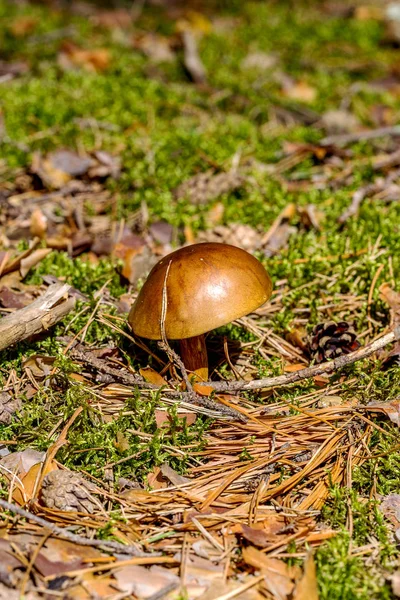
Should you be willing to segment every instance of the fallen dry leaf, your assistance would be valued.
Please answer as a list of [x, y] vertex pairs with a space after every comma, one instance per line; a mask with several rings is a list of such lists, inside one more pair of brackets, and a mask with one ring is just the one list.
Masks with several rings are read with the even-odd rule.
[[294, 580], [299, 574], [299, 567], [294, 566], [290, 567], [282, 560], [274, 558], [270, 558], [253, 546], [243, 548], [243, 560], [248, 564], [265, 575], [265, 586], [274, 597], [282, 599], [286, 599], [292, 594], [294, 587]]
[[90, 546], [83, 546], [66, 540], [55, 538], [51, 538], [46, 541], [44, 546], [39, 553], [35, 561], [35, 566], [42, 575], [46, 577], [53, 575], [58, 575], [70, 570], [74, 570], [88, 566], [87, 563], [93, 558], [97, 558], [101, 556], [101, 552]]
[[19, 38], [27, 36], [35, 30], [38, 24], [38, 20], [36, 18], [29, 16], [22, 16], [12, 22], [9, 26], [9, 30], [14, 36]]
[[383, 300], [388, 304], [390, 308], [391, 326], [394, 327], [400, 324], [400, 293], [393, 290], [388, 283], [383, 283], [379, 288], [380, 295]]
[[169, 570], [163, 567], [155, 565], [149, 569], [138, 565], [130, 565], [114, 571], [114, 576], [117, 582], [117, 586], [119, 590], [128, 594], [135, 594], [137, 597], [145, 599], [159, 594], [160, 598], [164, 597], [163, 592], [166, 593], [180, 586], [180, 578]]
[[171, 62], [175, 60], [176, 58], [171, 46], [171, 41], [169, 38], [150, 32], [151, 33], [146, 32], [141, 34], [135, 35], [132, 44], [134, 48], [140, 51], [148, 57], [153, 63]]
[[400, 428], [400, 398], [391, 401], [378, 403], [370, 403], [367, 405], [367, 409], [373, 412], [377, 411], [383, 413], [396, 425]]
[[147, 382], [157, 386], [167, 386], [168, 384], [164, 377], [160, 375], [160, 374], [150, 367], [145, 367], [138, 370], [140, 374]]
[[15, 398], [7, 392], [0, 392], [0, 423], [6, 424], [10, 423], [14, 414], [22, 408], [22, 404], [21, 399], [17, 397]]
[[33, 499], [34, 494], [37, 496], [40, 490], [36, 489], [38, 480], [41, 474], [47, 474], [58, 469], [57, 464], [53, 461], [46, 465], [44, 471], [42, 471], [42, 462], [34, 464], [24, 476], [20, 478], [22, 482], [22, 486], [18, 481], [13, 481], [14, 489], [12, 496], [13, 500], [18, 504], [22, 506], [27, 502]]
[[400, 597], [400, 570], [398, 570], [392, 575], [391, 575], [390, 579], [393, 593], [395, 596]]
[[312, 86], [305, 81], [298, 81], [284, 87], [283, 94], [289, 99], [298, 101], [306, 103], [312, 103], [316, 100], [317, 94], [317, 90]]
[[58, 57], [58, 62], [61, 68], [68, 70], [78, 67], [83, 68], [91, 72], [101, 72], [109, 68], [111, 61], [111, 56], [109, 50], [106, 48], [100, 48], [89, 50], [81, 48], [73, 42], [65, 41], [62, 45], [61, 51]]
[[310, 553], [307, 558], [304, 565], [304, 572], [297, 584], [293, 596], [293, 600], [318, 600], [319, 598], [317, 578], [315, 561], [311, 553]]
[[251, 52], [242, 60], [241, 64], [241, 68], [245, 70], [250, 69], [256, 69], [260, 71], [269, 70], [277, 65], [277, 58], [275, 55], [266, 53], [261, 51], [254, 51], [256, 52]]
[[40, 208], [35, 208], [31, 215], [30, 226], [30, 232], [32, 236], [42, 238], [45, 236], [47, 230], [48, 224], [48, 220]]
[[379, 508], [384, 515], [392, 524], [396, 530], [400, 527], [400, 494], [390, 494], [383, 497], [381, 500]]

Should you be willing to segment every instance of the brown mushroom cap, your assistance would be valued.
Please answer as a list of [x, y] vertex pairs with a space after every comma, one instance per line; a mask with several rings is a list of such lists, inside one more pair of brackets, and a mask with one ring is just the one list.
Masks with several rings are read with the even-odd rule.
[[272, 293], [271, 279], [262, 264], [250, 254], [240, 248], [220, 243], [199, 243], [178, 250], [162, 258], [151, 271], [131, 309], [128, 320], [135, 334], [150, 339], [161, 339], [161, 318], [164, 284], [167, 298], [165, 321], [165, 331], [167, 339], [183, 339], [200, 335], [250, 313], [267, 301]]

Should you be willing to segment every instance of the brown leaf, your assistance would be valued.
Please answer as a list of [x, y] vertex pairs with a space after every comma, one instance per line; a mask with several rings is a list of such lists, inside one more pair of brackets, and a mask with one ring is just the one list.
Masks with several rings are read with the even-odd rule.
[[250, 69], [255, 69], [261, 71], [266, 71], [271, 69], [276, 66], [278, 61], [276, 56], [272, 54], [267, 53], [260, 51], [254, 51], [256, 52], [251, 52], [242, 60], [241, 64], [241, 68], [245, 70]]
[[10, 31], [14, 36], [19, 38], [27, 36], [35, 30], [38, 24], [38, 22], [36, 18], [29, 16], [22, 16], [12, 22], [9, 26]]
[[[10, 587], [16, 587], [17, 580], [14, 574], [14, 570], [21, 567], [23, 563], [17, 558], [13, 552], [12, 546], [8, 540], [2, 539], [0, 541], [0, 581]], [[1, 591], [0, 596], [1, 598]]]
[[147, 382], [157, 386], [164, 386], [168, 385], [166, 380], [160, 374], [150, 367], [146, 367], [139, 370], [140, 374], [145, 380]]
[[89, 169], [88, 174], [91, 179], [96, 178], [103, 179], [107, 177], [113, 177], [114, 179], [118, 179], [120, 175], [121, 171], [121, 156], [111, 155], [110, 153], [103, 151], [95, 151], [94, 155], [98, 163], [95, 164]]
[[89, 546], [82, 546], [78, 544], [64, 540], [55, 538], [50, 538], [41, 550], [34, 563], [39, 572], [45, 577], [62, 574], [67, 571], [82, 568], [93, 558], [97, 558], [101, 556], [101, 552]]
[[92, 20], [95, 25], [103, 27], [109, 29], [129, 29], [132, 25], [133, 21], [133, 17], [132, 13], [128, 10], [120, 8], [122, 9], [110, 10], [104, 10], [98, 11], [93, 15]]
[[58, 469], [56, 463], [52, 460], [45, 468], [43, 472], [42, 471], [42, 463], [38, 463], [32, 466], [26, 475], [22, 477], [22, 485], [16, 482], [12, 496], [13, 500], [18, 504], [22, 506], [33, 499], [33, 494], [38, 495], [39, 491], [36, 487], [37, 486], [37, 482], [42, 472], [45, 475]]
[[318, 600], [319, 598], [315, 561], [311, 553], [310, 553], [307, 558], [304, 565], [304, 571], [303, 575], [297, 584], [293, 596], [293, 600]]
[[24, 279], [31, 269], [33, 267], [40, 263], [52, 250], [49, 248], [39, 248], [33, 252], [28, 256], [20, 261], [20, 270], [21, 278]]
[[35, 153], [32, 160], [31, 171], [39, 177], [44, 185], [51, 189], [59, 189], [63, 187], [73, 178], [81, 176], [87, 172], [92, 163], [91, 158], [83, 157], [70, 150], [65, 149], [55, 151], [50, 153], [46, 156], [41, 156], [40, 153]]
[[13, 414], [18, 411], [22, 409], [22, 403], [20, 398], [11, 396], [8, 392], [0, 392], [0, 423], [4, 424], [8, 424], [11, 422]]
[[384, 515], [392, 524], [397, 530], [400, 526], [400, 494], [389, 494], [381, 499], [380, 507], [379, 507], [381, 511]]
[[40, 208], [35, 208], [31, 215], [30, 226], [30, 232], [32, 236], [42, 238], [45, 236], [47, 230], [48, 224], [48, 220]]
[[0, 463], [6, 470], [11, 471], [12, 474], [23, 477], [34, 465], [42, 462], [45, 454], [44, 452], [39, 452], [30, 448], [28, 448], [22, 451], [11, 453], [1, 459]]
[[391, 326], [395, 327], [400, 324], [400, 293], [395, 291], [390, 287], [388, 283], [384, 283], [379, 287], [380, 297], [390, 306], [391, 320]]
[[28, 370], [33, 377], [40, 380], [47, 378], [50, 374], [53, 368], [54, 363], [56, 359], [53, 357], [42, 355], [35, 354], [30, 356], [24, 360], [22, 365], [24, 369]]
[[376, 403], [369, 403], [366, 408], [373, 412], [377, 411], [383, 413], [396, 425], [400, 428], [400, 398], [398, 398], [388, 402]]
[[30, 69], [27, 63], [22, 61], [8, 62], [0, 60], [0, 77], [5, 77], [9, 76], [11, 78], [21, 75], [25, 73]]
[[392, 587], [393, 594], [398, 597], [400, 597], [400, 570], [398, 570], [392, 575], [391, 575], [390, 579]]
[[166, 222], [162, 221], [158, 221], [151, 224], [149, 228], [150, 234], [157, 243], [164, 245], [170, 244], [173, 238], [174, 230], [173, 226]]
[[312, 103], [316, 100], [317, 94], [317, 90], [312, 86], [305, 81], [300, 80], [284, 87], [283, 93], [287, 98], [298, 101], [306, 103]]
[[117, 581], [117, 586], [119, 590], [128, 594], [135, 594], [135, 596], [142, 598], [148, 598], [156, 594], [164, 598], [163, 591], [166, 593], [180, 586], [180, 578], [168, 569], [154, 565], [150, 569], [137, 565], [130, 566], [125, 566], [113, 572], [114, 576]]
[[[134, 286], [138, 281], [138, 280], [148, 274], [148, 273], [157, 261], [157, 257], [152, 252], [148, 246], [143, 246], [139, 249], [131, 248], [125, 252], [123, 267], [121, 273], [124, 278]], [[115, 251], [118, 252], [118, 244]]]
[[210, 230], [199, 232], [198, 237], [198, 241], [224, 243], [236, 246], [248, 251], [249, 252], [253, 252], [261, 247], [262, 235], [255, 229], [249, 225], [238, 223], [233, 223], [227, 226], [219, 225]]
[[262, 523], [252, 527], [244, 524], [238, 524], [232, 531], [242, 534], [244, 538], [251, 542], [253, 544], [258, 547], [265, 548], [269, 546], [272, 543], [276, 542], [279, 537], [277, 537], [276, 533], [282, 526], [281, 522], [274, 528], [264, 529], [264, 525]]
[[109, 50], [105, 48], [99, 48], [91, 50], [82, 49], [74, 43], [69, 41], [65, 41], [62, 46], [61, 54], [59, 54], [58, 61], [61, 67], [66, 70], [76, 67], [80, 67], [92, 72], [101, 72], [106, 70], [110, 66], [111, 60], [111, 56]]
[[144, 33], [134, 36], [132, 44], [135, 49], [139, 50], [155, 63], [170, 62], [174, 61], [176, 57], [171, 46], [171, 41], [169, 38], [153, 33], [149, 33]]
[[298, 573], [298, 567], [289, 567], [284, 561], [273, 558], [269, 558], [263, 553], [253, 546], [243, 548], [242, 552], [243, 560], [249, 565], [265, 574], [265, 585], [270, 593], [275, 597], [282, 599], [288, 598], [293, 591], [294, 587], [294, 579]]
[[166, 463], [163, 463], [160, 468], [163, 475], [165, 477], [174, 485], [182, 485], [182, 484], [190, 482], [190, 479], [179, 474], [171, 467]]
[[305, 228], [310, 229], [314, 229], [318, 231], [321, 231], [320, 222], [322, 214], [317, 208], [314, 204], [309, 204], [302, 207], [298, 207], [298, 211], [301, 221]]
[[18, 309], [22, 308], [26, 306], [32, 302], [32, 297], [25, 293], [18, 292], [14, 292], [5, 287], [0, 287], [0, 305], [5, 308], [10, 309]]

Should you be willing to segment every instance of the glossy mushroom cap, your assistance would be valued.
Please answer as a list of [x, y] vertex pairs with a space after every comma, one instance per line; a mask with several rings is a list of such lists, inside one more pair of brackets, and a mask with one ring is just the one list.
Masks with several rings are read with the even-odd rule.
[[182, 339], [200, 335], [213, 329], [222, 326], [255, 310], [268, 300], [272, 291], [271, 279], [262, 264], [254, 257], [242, 249], [229, 245], [218, 243], [201, 243], [179, 249], [163, 258], [152, 269], [137, 298], [131, 309], [128, 320], [135, 334], [150, 339], [161, 339], [161, 317], [163, 301], [163, 290], [166, 297], [165, 330], [167, 339]]

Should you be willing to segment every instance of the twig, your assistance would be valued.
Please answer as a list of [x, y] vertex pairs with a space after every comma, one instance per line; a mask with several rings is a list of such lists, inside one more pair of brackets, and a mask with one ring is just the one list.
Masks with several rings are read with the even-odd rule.
[[[149, 554], [139, 551], [135, 545], [125, 545], [119, 542], [90, 539], [73, 533], [64, 528], [59, 527], [55, 525], [47, 520], [2, 499], [0, 499], [0, 507], [13, 513], [29, 520], [48, 530], [53, 534], [75, 543], [86, 546], [98, 547], [105, 550], [109, 550], [125, 554], [130, 554], [136, 556], [149, 556]], [[158, 554], [152, 554], [152, 556], [156, 556]]]
[[44, 331], [48, 329], [60, 320], [74, 308], [75, 302], [75, 298], [68, 298], [68, 293], [70, 286], [66, 284], [59, 283], [50, 286], [43, 295], [27, 306], [7, 316], [0, 320], [0, 351], [12, 345]]
[[207, 80], [207, 76], [205, 68], [200, 58], [197, 45], [197, 41], [193, 32], [189, 30], [185, 30], [182, 34], [182, 38], [184, 51], [184, 65], [193, 81], [198, 84], [205, 84]]
[[76, 347], [70, 350], [70, 356], [88, 365], [96, 370], [106, 374], [113, 378], [115, 380], [129, 386], [140, 385], [141, 388], [158, 389], [157, 387], [144, 381], [142, 377], [136, 376], [128, 372], [124, 372], [114, 367], [110, 367], [105, 361], [94, 356], [89, 352], [85, 351], [84, 347], [79, 344]]
[[[396, 169], [385, 178], [380, 178], [376, 181], [368, 184], [360, 188], [354, 192], [350, 206], [339, 216], [338, 221], [341, 224], [345, 223], [350, 217], [357, 215], [360, 207], [365, 198], [366, 198], [382, 191], [390, 185], [396, 178], [400, 176], [400, 169]], [[386, 160], [385, 166], [389, 164], [389, 159]], [[400, 156], [397, 156], [397, 161], [399, 160]], [[382, 160], [381, 166], [383, 164]]]
[[400, 324], [389, 333], [361, 348], [353, 352], [330, 361], [279, 376], [250, 381], [220, 382], [198, 382], [198, 385], [203, 385], [212, 386], [215, 390], [220, 392], [246, 390], [255, 390], [285, 386], [298, 381], [314, 377], [318, 375], [329, 374], [337, 371], [346, 366], [353, 364], [370, 356], [378, 350], [397, 340], [400, 340]]
[[326, 137], [321, 140], [320, 144], [324, 146], [335, 145], [346, 145], [363, 140], [370, 140], [378, 137], [387, 136], [400, 136], [400, 124], [395, 126], [391, 126], [378, 128], [355, 133], [334, 135]]
[[[218, 402], [209, 398], [203, 397], [195, 392], [191, 383], [186, 369], [182, 360], [176, 352], [168, 345], [168, 351], [164, 342], [157, 342], [160, 349], [168, 353], [172, 361], [177, 365], [181, 372], [188, 392], [182, 392], [182, 396], [186, 397], [188, 401], [203, 407], [210, 409], [219, 413], [223, 416], [228, 416], [243, 423], [248, 421], [247, 420], [246, 416], [232, 408], [221, 404]], [[168, 394], [167, 389], [164, 393]]]

